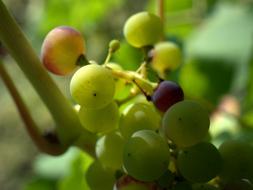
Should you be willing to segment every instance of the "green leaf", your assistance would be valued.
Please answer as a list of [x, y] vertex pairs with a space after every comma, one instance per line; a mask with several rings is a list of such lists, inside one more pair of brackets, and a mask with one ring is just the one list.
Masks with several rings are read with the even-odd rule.
[[57, 189], [57, 185], [56, 180], [54, 180], [38, 177], [39, 178], [35, 178], [31, 179], [27, 184], [26, 183], [23, 189], [24, 190], [55, 190]]
[[220, 3], [220, 5], [216, 8], [214, 12], [192, 35], [189, 39], [187, 43], [186, 50], [187, 54], [191, 57], [204, 57], [224, 59], [235, 63], [239, 62], [247, 56], [249, 56], [248, 51], [251, 47], [253, 43], [252, 37], [253, 29], [253, 15], [249, 8], [245, 6], [241, 6], [232, 4], [228, 4]]
[[80, 154], [76, 156], [71, 165], [71, 169], [70, 173], [61, 180], [59, 182], [59, 190], [68, 190], [72, 189], [79, 190], [89, 190], [85, 176], [85, 172], [86, 172], [93, 159], [89, 156], [87, 154], [81, 153]]

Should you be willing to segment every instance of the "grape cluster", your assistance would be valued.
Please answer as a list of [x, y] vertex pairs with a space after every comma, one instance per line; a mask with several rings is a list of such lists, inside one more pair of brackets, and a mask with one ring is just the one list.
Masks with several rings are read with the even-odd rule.
[[[85, 175], [91, 190], [198, 190], [231, 190], [235, 189], [240, 190], [252, 189], [253, 171], [253, 147], [247, 143], [236, 141], [226, 141], [218, 149], [208, 140], [210, 120], [208, 111], [202, 105], [196, 101], [185, 99], [183, 89], [176, 82], [165, 80], [159, 80], [158, 84], [150, 81], [145, 73], [147, 67], [157, 72], [160, 78], [168, 71], [173, 71], [178, 68], [182, 61], [179, 47], [174, 43], [165, 41], [161, 42], [163, 26], [159, 17], [151, 13], [141, 12], [129, 17], [124, 26], [124, 35], [127, 42], [134, 47], [141, 49], [149, 47], [149, 51], [144, 53], [152, 59], [146, 61], [137, 71], [126, 71], [117, 64], [109, 62], [107, 58], [104, 64], [98, 64], [93, 61], [88, 62], [80, 67], [80, 58], [85, 56], [84, 40], [79, 32], [69, 27], [59, 27], [53, 30], [47, 35], [42, 48], [42, 61], [46, 68], [53, 73], [64, 75], [74, 72], [70, 84], [70, 93], [75, 103], [79, 105], [78, 115], [83, 128], [92, 133], [97, 134], [98, 138], [95, 149], [96, 158]], [[109, 57], [120, 48], [119, 41], [113, 40], [109, 45]], [[126, 90], [129, 84], [131, 88], [126, 98], [121, 99], [119, 94]], [[148, 99], [133, 99], [138, 96], [146, 97]]]

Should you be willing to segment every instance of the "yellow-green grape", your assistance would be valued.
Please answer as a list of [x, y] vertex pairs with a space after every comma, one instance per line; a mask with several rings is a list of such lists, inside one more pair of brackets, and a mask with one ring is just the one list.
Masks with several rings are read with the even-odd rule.
[[84, 66], [78, 70], [77, 71], [73, 76], [70, 83], [70, 91], [73, 98], [76, 102], [82, 106], [84, 106], [88, 109], [98, 109], [104, 107], [110, 103], [111, 102], [112, 102], [115, 91], [115, 83], [114, 79], [110, 70], [103, 67], [99, 65], [93, 64], [85, 66]]
[[116, 170], [117, 169], [121, 169], [123, 156], [123, 147], [125, 142], [123, 138], [119, 132], [116, 132], [114, 131], [103, 136], [97, 141], [96, 146], [96, 155], [100, 162], [106, 167], [108, 167]]
[[114, 176], [114, 171], [108, 168], [104, 168], [99, 161], [95, 160], [90, 166], [87, 171], [85, 175], [88, 185], [90, 188], [90, 190], [112, 190], [113, 188], [113, 186], [116, 180]]
[[222, 165], [222, 159], [220, 154], [216, 147], [210, 143], [205, 142], [201, 142], [191, 147], [186, 148], [179, 153], [177, 162], [178, 168], [182, 176], [189, 181], [194, 182], [206, 182], [210, 180], [216, 176], [221, 171]]
[[85, 107], [83, 105], [78, 113], [81, 124], [89, 131], [95, 133], [103, 133], [111, 131], [117, 128], [118, 126], [119, 117], [119, 113], [117, 104], [113, 101], [106, 106], [100, 109], [88, 109]]
[[74, 71], [78, 66], [78, 59], [82, 56], [84, 56], [85, 50], [85, 43], [81, 33], [73, 28], [66, 26], [60, 26], [53, 29], [48, 33], [43, 42], [41, 50], [41, 57], [43, 65], [47, 68], [47, 70], [55, 74], [60, 75], [66, 75]]
[[126, 139], [130, 137], [134, 132], [144, 129], [156, 130], [159, 129], [160, 125], [160, 120], [161, 120], [160, 116], [156, 111], [152, 105], [143, 103], [136, 103], [129, 105], [124, 111], [121, 116], [119, 125], [119, 129], [121, 133]]
[[242, 179], [246, 179], [253, 180], [253, 146], [245, 142], [235, 141], [236, 140], [231, 140], [229, 141], [225, 141], [219, 148], [219, 150], [221, 154], [224, 161], [223, 167], [221, 172], [220, 175], [221, 180], [227, 182], [231, 182]]
[[177, 103], [171, 106], [166, 112], [163, 117], [162, 125], [168, 138], [172, 140], [177, 146], [182, 147], [186, 147], [191, 146], [203, 140], [208, 134], [209, 124], [210, 124], [208, 112], [199, 104], [193, 101], [185, 100]]
[[168, 144], [166, 142], [163, 138], [153, 131], [149, 130], [142, 130], [136, 132], [130, 137], [125, 146], [123, 152], [123, 163], [124, 167], [129, 175], [139, 180], [144, 181], [153, 181], [158, 179], [167, 169], [169, 164], [170, 156]]
[[157, 16], [151, 13], [145, 12], [141, 12], [131, 16], [126, 22], [124, 26], [124, 35], [128, 43], [135, 47], [139, 48], [142, 47], [155, 44], [156, 42], [160, 40], [162, 34], [163, 28], [161, 19]]
[[180, 65], [182, 61], [181, 54], [179, 47], [174, 43], [170, 42], [161, 42], [157, 44], [156, 44], [154, 48], [151, 53], [152, 54], [152, 58], [151, 65], [153, 69], [159, 73], [164, 73], [167, 71], [172, 71], [176, 69]]

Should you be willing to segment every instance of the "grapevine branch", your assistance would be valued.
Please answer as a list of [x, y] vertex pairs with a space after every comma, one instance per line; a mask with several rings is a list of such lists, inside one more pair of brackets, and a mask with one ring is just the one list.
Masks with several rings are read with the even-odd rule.
[[0, 58], [0, 76], [8, 89], [15, 103], [20, 115], [22, 119], [25, 124], [25, 127], [28, 133], [33, 141], [40, 151], [47, 153], [51, 155], [59, 155], [65, 152], [66, 148], [65, 148], [59, 144], [52, 143], [48, 142], [45, 138], [43, 138], [39, 129], [30, 114], [28, 109], [19, 93], [18, 92], [14, 84], [6, 70]]

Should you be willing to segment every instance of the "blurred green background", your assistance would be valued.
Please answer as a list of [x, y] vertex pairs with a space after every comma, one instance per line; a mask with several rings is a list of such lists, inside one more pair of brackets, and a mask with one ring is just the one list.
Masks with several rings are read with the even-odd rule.
[[[225, 138], [238, 138], [253, 143], [253, 15], [253, 0], [165, 0], [165, 9], [166, 23], [165, 27], [166, 39], [175, 42], [181, 47], [184, 57], [184, 64], [176, 71], [166, 77], [177, 82], [183, 87], [187, 98], [198, 100], [207, 107], [212, 115], [211, 134], [214, 144], [219, 145]], [[76, 28], [82, 32], [86, 40], [87, 58], [101, 62], [106, 58], [108, 42], [115, 38], [122, 42], [120, 51], [113, 56], [113, 61], [119, 63], [126, 69], [136, 69], [141, 59], [141, 54], [135, 49], [126, 44], [123, 37], [122, 30], [125, 20], [132, 14], [145, 10], [156, 13], [156, 0], [150, 0], [69, 0], [4, 0], [4, 2], [19, 23], [39, 55], [40, 49], [43, 39], [49, 30], [60, 25], [68, 25]], [[24, 130], [23, 124], [4, 84], [0, 80], [0, 190], [47, 190], [88, 189], [83, 176], [85, 171], [92, 160], [89, 156], [73, 148], [61, 157], [52, 157], [40, 154]], [[43, 104], [33, 89], [11, 57], [6, 57], [4, 61], [9, 72], [30, 109], [35, 120], [42, 129], [54, 128], [51, 118]], [[69, 91], [68, 86], [70, 77], [57, 77], [52, 75], [64, 94], [69, 98]]]

